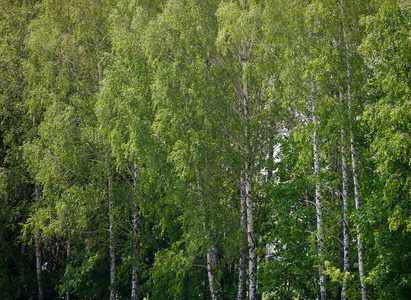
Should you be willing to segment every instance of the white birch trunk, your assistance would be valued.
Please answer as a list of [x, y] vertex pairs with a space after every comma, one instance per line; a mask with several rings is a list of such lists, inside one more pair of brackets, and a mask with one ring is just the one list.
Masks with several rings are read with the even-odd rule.
[[138, 175], [137, 170], [137, 166], [138, 165], [134, 164], [133, 181], [133, 189], [134, 187], [133, 196], [134, 207], [133, 218], [133, 231], [134, 241], [133, 258], [134, 264], [132, 272], [132, 283], [131, 300], [138, 300], [139, 281], [140, 273], [139, 267], [140, 247], [140, 209], [136, 193], [137, 193]]
[[[344, 273], [349, 272], [350, 264], [350, 251], [349, 228], [349, 209], [348, 186], [348, 167], [346, 158], [345, 139], [345, 130], [344, 125], [341, 125], [341, 152], [342, 174], [342, 191], [343, 213], [343, 267]], [[342, 295], [341, 299], [346, 300], [345, 294], [347, 287], [345, 281], [343, 281]], [[344, 95], [342, 89], [339, 90], [340, 97], [340, 101], [341, 105], [344, 105]]]
[[109, 244], [110, 278], [110, 283], [111, 287], [110, 292], [110, 300], [116, 300], [116, 291], [114, 287], [113, 287], [116, 282], [116, 259], [115, 244], [114, 221], [114, 215], [113, 211], [114, 207], [112, 191], [112, 180], [110, 171], [109, 170], [108, 186], [109, 208]]
[[[38, 300], [43, 300], [44, 298], [41, 280], [41, 273], [42, 271], [41, 266], [42, 262], [41, 257], [41, 247], [39, 239], [40, 239], [41, 235], [41, 230], [34, 238], [35, 243], [36, 263], [37, 284], [38, 286]], [[36, 182], [35, 185], [35, 197], [36, 202], [38, 202], [40, 198], [40, 188]]]
[[[244, 130], [243, 135], [244, 159], [244, 163], [242, 173], [244, 177], [244, 182], [241, 183], [241, 188], [244, 192], [244, 195], [246, 207], [246, 225], [248, 249], [249, 257], [248, 255], [249, 265], [249, 285], [248, 296], [249, 300], [253, 300], [256, 299], [256, 279], [257, 263], [255, 250], [254, 227], [252, 188], [252, 160], [250, 150], [250, 135], [249, 131], [250, 121], [248, 87], [248, 82], [245, 71], [247, 62], [250, 56], [250, 49], [248, 41], [247, 42], [246, 37], [243, 41], [242, 50], [240, 45], [237, 59], [242, 69], [241, 80], [241, 86], [238, 90], [239, 97], [239, 101], [242, 106], [242, 114]], [[246, 0], [240, 0], [240, 4], [246, 11], [247, 7]]]
[[245, 255], [243, 246], [241, 246], [239, 252], [239, 272], [237, 298], [237, 300], [244, 300], [245, 296], [245, 289], [244, 289], [246, 273], [245, 264], [245, 259], [244, 257]]
[[44, 299], [42, 286], [41, 281], [41, 252], [39, 238], [38, 236], [35, 236], [34, 241], [35, 239], [35, 243], [36, 261], [36, 272], [37, 276], [38, 294], [38, 300], [42, 300]]
[[[347, 77], [347, 90], [348, 102], [349, 114], [350, 122], [352, 121], [351, 108], [353, 97], [351, 86], [352, 78], [351, 78], [350, 49], [350, 43], [349, 43], [345, 27], [345, 18], [344, 1], [342, 0], [340, 2], [341, 13], [343, 22], [342, 25], [343, 35], [346, 51]], [[355, 137], [350, 123], [350, 146], [351, 153], [352, 165], [354, 188], [355, 204], [356, 210], [358, 217], [360, 214], [360, 192], [358, 174], [358, 167], [356, 155], [355, 141]], [[359, 224], [356, 225], [357, 236], [358, 264], [361, 288], [362, 300], [367, 300], [368, 298], [367, 290], [365, 280], [365, 274], [363, 252], [363, 248]]]
[[[23, 296], [22, 291], [23, 293], [23, 277], [24, 269], [25, 269], [23, 261], [20, 262], [19, 275], [19, 295], [17, 299], [17, 300], [21, 300], [24, 299]], [[26, 253], [25, 252], [25, 247], [24, 243], [21, 243], [21, 256], [24, 257]]]
[[255, 242], [254, 237], [253, 214], [253, 208], [251, 184], [251, 179], [250, 164], [249, 159], [246, 159], [245, 166], [245, 197], [246, 201], [247, 221], [247, 237], [249, 253], [249, 300], [254, 300], [256, 296], [256, 265]]
[[[352, 160], [353, 178], [354, 184], [355, 204], [357, 216], [360, 216], [360, 195], [358, 175], [358, 169], [356, 155], [355, 142], [354, 135], [352, 129], [350, 129], [350, 134], [351, 152]], [[367, 289], [365, 281], [364, 256], [363, 258], [363, 247], [361, 239], [361, 233], [359, 224], [356, 225], [357, 238], [358, 260], [358, 264], [360, 280], [361, 288], [362, 300], [367, 300], [368, 298]]]
[[[241, 245], [239, 251], [239, 272], [238, 285], [237, 300], [241, 300], [245, 299], [245, 289], [244, 289], [246, 273], [245, 264], [245, 250], [241, 240]], [[240, 183], [241, 181], [240, 190], [240, 219], [241, 231], [247, 232], [246, 231], [246, 211], [245, 207], [246, 205], [245, 200], [244, 193], [242, 189], [244, 184], [243, 181], [243, 174], [241, 174]]]
[[319, 268], [319, 278], [320, 292], [321, 300], [328, 300], [327, 291], [325, 285], [325, 277], [324, 273], [325, 269], [324, 262], [324, 246], [323, 217], [322, 206], [320, 185], [319, 180], [319, 156], [318, 158], [319, 150], [319, 145], [317, 135], [317, 129], [318, 123], [315, 108], [315, 104], [313, 104], [313, 121], [314, 125], [313, 138], [313, 152], [314, 170], [314, 174], [316, 178], [315, 183], [315, 197], [317, 221], [317, 241], [318, 255], [320, 263]]
[[[253, 216], [252, 186], [251, 181], [252, 180], [251, 163], [249, 140], [249, 122], [248, 91], [248, 85], [245, 78], [242, 85], [243, 89], [241, 92], [243, 108], [244, 133], [245, 151], [244, 174], [244, 183], [243, 189], [245, 193], [246, 212], [247, 220], [247, 236], [249, 255], [249, 300], [254, 300], [256, 296], [256, 259], [255, 248]], [[246, 50], [243, 51], [246, 53]]]
[[[213, 242], [209, 249], [207, 249], [207, 272], [209, 284], [210, 296], [212, 300], [217, 300], [217, 293], [215, 285], [216, 276], [215, 275], [215, 265], [217, 260], [216, 255], [216, 248]], [[201, 200], [203, 206], [205, 205], [204, 202], [204, 198], [203, 191], [200, 178], [200, 173], [197, 167], [195, 170], [196, 174], [197, 186], [198, 193]], [[210, 236], [212, 239], [213, 235], [210, 229]], [[206, 225], [204, 221], [203, 226], [205, 229]], [[213, 227], [212, 225], [209, 227]]]
[[[244, 173], [244, 186], [242, 187], [245, 193], [244, 198], [245, 196], [247, 223], [247, 236], [249, 255], [249, 300], [254, 300], [256, 297], [256, 278], [257, 264], [255, 250], [254, 228], [253, 223], [254, 219], [253, 214], [252, 187], [251, 155], [250, 151], [249, 134], [249, 121], [250, 117], [249, 110], [248, 87], [248, 83], [246, 77], [242, 75], [242, 89], [240, 92], [243, 109], [244, 135], [244, 139], [245, 157], [243, 175]], [[246, 41], [244, 41], [244, 45], [239, 57], [241, 65], [243, 69], [243, 75], [245, 71], [245, 65], [249, 55], [249, 49]], [[242, 4], [245, 5], [245, 0]]]
[[214, 287], [216, 278], [215, 274], [215, 270], [214, 268], [217, 261], [216, 253], [216, 249], [215, 245], [213, 245], [208, 249], [207, 254], [207, 270], [209, 282], [210, 291], [210, 295], [212, 300], [217, 300], [217, 292], [215, 286]]
[[[71, 248], [70, 240], [71, 236], [69, 231], [67, 245], [67, 249], [66, 253], [68, 264], [70, 261], [70, 246]], [[66, 291], [65, 300], [70, 300], [70, 294], [69, 290]]]

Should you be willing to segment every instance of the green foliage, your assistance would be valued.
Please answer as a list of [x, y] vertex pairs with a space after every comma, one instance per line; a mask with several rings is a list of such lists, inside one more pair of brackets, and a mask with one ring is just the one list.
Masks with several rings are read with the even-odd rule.
[[331, 265], [329, 261], [325, 261], [325, 267], [326, 269], [324, 273], [325, 275], [329, 276], [330, 280], [337, 283], [342, 286], [345, 283], [348, 287], [344, 293], [343, 292], [344, 296], [350, 299], [362, 299], [358, 296], [360, 295], [359, 288], [358, 280], [355, 280], [355, 278], [354, 274], [350, 274], [350, 272], [345, 272], [340, 269], [335, 267]]
[[[236, 299], [239, 270], [239, 249], [248, 245], [241, 223], [241, 179], [245, 161], [250, 162], [256, 250], [258, 263], [258, 292], [263, 299], [315, 299], [318, 294], [319, 265], [314, 185], [319, 184], [322, 197], [326, 286], [329, 298], [337, 297], [344, 282], [348, 299], [360, 299], [360, 291], [355, 226], [359, 228], [364, 247], [366, 278], [370, 299], [406, 299], [410, 293], [411, 183], [411, 87], [410, 83], [411, 5], [405, 0], [370, 1], [270, 0], [261, 1], [177, 0], [90, 1], [72, 0], [15, 1], [3, 0], [0, 4], [0, 246], [0, 299], [35, 298], [37, 288], [33, 236], [40, 240], [42, 280], [45, 298], [62, 298], [68, 291], [73, 299], [106, 299], [111, 288], [117, 289], [117, 298], [130, 298], [132, 270], [139, 269], [139, 297], [162, 299], [207, 299], [210, 293], [207, 270], [207, 253], [212, 245], [216, 250], [214, 287], [219, 299]], [[341, 147], [345, 146], [350, 179], [352, 175], [350, 133], [354, 135], [359, 171], [361, 208], [354, 208], [354, 188], [351, 179], [348, 186], [350, 200], [351, 266], [350, 272], [342, 273], [342, 208]], [[115, 246], [117, 281], [110, 285], [109, 246]], [[313, 142], [314, 129], [319, 147], [319, 173], [314, 175]], [[341, 140], [341, 128], [346, 130], [346, 138]], [[110, 224], [116, 239], [110, 240]]]
[[63, 279], [67, 279], [59, 286], [59, 292], [62, 296], [67, 290], [81, 299], [94, 299], [98, 297], [103, 297], [107, 292], [107, 286], [109, 285], [107, 269], [102, 267], [106, 263], [104, 260], [104, 254], [101, 250], [97, 250], [92, 253], [81, 253], [82, 258], [77, 261], [71, 262], [66, 268]]
[[369, 283], [375, 284], [380, 299], [405, 299], [410, 290], [409, 275], [403, 268], [410, 263], [408, 246], [410, 242], [410, 155], [411, 140], [409, 136], [411, 115], [410, 114], [410, 77], [409, 73], [411, 56], [409, 52], [410, 40], [410, 8], [402, 2], [388, 1], [381, 4], [377, 13], [363, 19], [367, 29], [367, 34], [361, 46], [361, 50], [368, 66], [372, 71], [372, 75], [368, 79], [368, 83], [365, 87], [370, 95], [362, 119], [372, 132], [369, 136], [371, 141], [370, 154], [375, 165], [376, 178], [381, 186], [379, 193], [373, 193], [369, 201], [369, 207], [372, 212], [374, 231], [374, 238], [375, 264], [370, 273]]
[[15, 299], [19, 297], [30, 297], [32, 292], [34, 269], [34, 256], [30, 253], [33, 247], [26, 245], [20, 234], [22, 224], [27, 217], [30, 210], [30, 197], [33, 191], [33, 187], [27, 170], [28, 166], [22, 159], [22, 151], [21, 146], [26, 138], [26, 133], [30, 130], [32, 122], [27, 116], [27, 108], [25, 104], [24, 91], [25, 87], [23, 66], [22, 62], [27, 54], [24, 43], [27, 32], [27, 26], [35, 16], [33, 9], [33, 3], [22, 5], [16, 1], [0, 1], [0, 8], [0, 152], [0, 247], [2, 251], [0, 262], [0, 297], [6, 299]]

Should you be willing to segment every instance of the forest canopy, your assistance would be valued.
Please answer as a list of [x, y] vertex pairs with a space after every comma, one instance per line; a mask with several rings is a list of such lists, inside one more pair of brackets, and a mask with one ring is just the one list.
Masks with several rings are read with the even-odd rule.
[[407, 0], [67, 0], [0, 0], [0, 289], [0, 299], [234, 299], [241, 300], [353, 299], [408, 300], [411, 292], [411, 3]]

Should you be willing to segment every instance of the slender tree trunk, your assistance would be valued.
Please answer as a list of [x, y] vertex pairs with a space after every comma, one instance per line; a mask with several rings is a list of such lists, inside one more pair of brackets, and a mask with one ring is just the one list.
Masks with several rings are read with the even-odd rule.
[[[352, 160], [353, 178], [354, 184], [355, 204], [357, 216], [360, 216], [360, 196], [358, 174], [358, 169], [356, 155], [355, 142], [354, 135], [352, 129], [350, 129], [350, 134], [351, 152]], [[358, 263], [360, 280], [361, 288], [362, 300], [367, 300], [368, 298], [367, 289], [365, 281], [364, 256], [363, 258], [363, 247], [361, 239], [361, 233], [360, 226], [358, 223], [356, 226], [357, 237], [358, 259]]]
[[[110, 300], [115, 300], [116, 298], [116, 291], [114, 287], [114, 285], [116, 282], [116, 262], [115, 243], [115, 239], [113, 223], [112, 224], [113, 219], [113, 215], [110, 211], [110, 223], [109, 227], [110, 239], [109, 253], [110, 257], [110, 283], [111, 287], [110, 292]], [[109, 208], [112, 212], [113, 207], [113, 205], [111, 201], [110, 203]]]
[[[249, 300], [254, 300], [256, 296], [256, 257], [255, 250], [254, 229], [254, 225], [252, 193], [252, 187], [251, 180], [252, 180], [250, 148], [249, 143], [249, 122], [248, 91], [248, 87], [247, 80], [244, 78], [242, 88], [243, 86], [242, 97], [243, 111], [244, 131], [245, 151], [244, 174], [244, 186], [246, 207], [247, 225], [247, 236], [249, 255]], [[246, 50], [243, 51], [246, 53]]]
[[[40, 231], [35, 235], [34, 239], [35, 243], [36, 263], [37, 282], [38, 288], [38, 300], [43, 300], [44, 298], [41, 280], [41, 273], [42, 271], [41, 266], [42, 262], [41, 257], [41, 244], [40, 246], [41, 231]], [[40, 198], [41, 191], [39, 186], [36, 182], [35, 187], [35, 194], [36, 202], [38, 202]]]
[[244, 247], [242, 246], [240, 246], [239, 253], [239, 274], [238, 283], [237, 300], [244, 300], [245, 298], [245, 287], [244, 289], [246, 276], [245, 259], [245, 254]]
[[[250, 120], [248, 92], [248, 80], [243, 75], [241, 90], [239, 91], [240, 97], [240, 101], [243, 107], [244, 142], [244, 150], [245, 158], [243, 170], [244, 178], [244, 185], [243, 187], [246, 206], [247, 226], [247, 235], [249, 258], [249, 300], [254, 300], [256, 297], [256, 276], [257, 264], [255, 250], [254, 227], [253, 220], [254, 222], [253, 212], [252, 189], [252, 175], [251, 166], [252, 162], [250, 150], [249, 134]], [[245, 73], [245, 66], [249, 56], [249, 47], [247, 41], [244, 41], [243, 49], [239, 52], [239, 61], [244, 73]], [[242, 0], [242, 4], [245, 8], [246, 3]]]
[[217, 261], [216, 251], [216, 247], [217, 246], [213, 245], [207, 250], [207, 270], [209, 285], [210, 295], [212, 300], [217, 300], [217, 291], [215, 286], [216, 282], [215, 266]]
[[[344, 124], [341, 124], [341, 152], [342, 174], [342, 191], [343, 213], [343, 258], [343, 267], [344, 273], [349, 272], [350, 264], [350, 250], [349, 227], [349, 208], [348, 185], [348, 166], [346, 158], [345, 140], [346, 140]], [[344, 105], [344, 95], [342, 89], [339, 90], [340, 97], [340, 101], [341, 105]], [[346, 289], [347, 289], [346, 283], [344, 280], [342, 294], [342, 299], [346, 299], [345, 296]]]
[[25, 247], [24, 243], [21, 243], [21, 259], [19, 269], [19, 295], [17, 299], [20, 300], [24, 299], [23, 298], [23, 277], [24, 272], [25, 268], [24, 266], [23, 259], [25, 256]]
[[255, 242], [254, 237], [253, 214], [253, 205], [251, 191], [251, 180], [250, 163], [248, 158], [245, 163], [245, 189], [246, 193], [245, 197], [246, 199], [247, 221], [247, 236], [249, 252], [249, 300], [254, 300], [256, 295], [256, 265]]
[[40, 234], [34, 238], [35, 242], [36, 262], [37, 279], [38, 291], [38, 300], [42, 300], [44, 299], [42, 286], [41, 281], [41, 248], [39, 240], [40, 236]]
[[[67, 245], [67, 249], [66, 254], [68, 263], [69, 265], [70, 259], [70, 251], [71, 249], [70, 250], [71, 245], [70, 242], [71, 236], [69, 231]], [[65, 300], [70, 300], [70, 294], [69, 290], [66, 291]]]
[[138, 165], [134, 164], [133, 181], [133, 189], [134, 187], [133, 196], [134, 207], [133, 218], [133, 229], [134, 241], [133, 258], [134, 264], [132, 272], [132, 285], [131, 300], [138, 300], [139, 281], [140, 273], [139, 267], [140, 257], [140, 209], [139, 204], [137, 198], [137, 189], [138, 179], [137, 166]]
[[319, 150], [319, 144], [317, 136], [317, 130], [318, 122], [317, 120], [315, 104], [313, 102], [313, 121], [314, 125], [313, 138], [313, 152], [314, 170], [314, 174], [316, 178], [315, 183], [316, 214], [317, 216], [317, 243], [319, 262], [320, 260], [319, 269], [319, 280], [321, 300], [328, 300], [327, 291], [325, 285], [325, 277], [324, 273], [325, 269], [324, 262], [324, 246], [323, 217], [322, 206], [320, 185], [319, 180], [319, 156], [318, 158]]
[[[256, 299], [256, 279], [257, 263], [255, 250], [254, 227], [253, 207], [252, 190], [252, 163], [250, 147], [250, 132], [249, 134], [250, 126], [249, 98], [248, 91], [248, 80], [246, 77], [246, 64], [250, 56], [250, 50], [249, 43], [246, 38], [244, 38], [242, 48], [240, 47], [238, 54], [238, 60], [242, 69], [241, 87], [238, 92], [240, 96], [239, 99], [242, 106], [244, 131], [244, 151], [245, 157], [243, 169], [244, 181], [242, 188], [245, 194], [244, 194], [246, 206], [247, 238], [248, 245], [249, 275], [249, 289], [248, 294], [249, 300], [253, 300]], [[248, 5], [247, 0], [240, 0], [240, 4], [245, 11]]]
[[109, 240], [110, 274], [110, 286], [111, 284], [110, 293], [110, 300], [116, 300], [116, 291], [114, 287], [116, 280], [116, 255], [115, 244], [114, 221], [114, 207], [112, 191], [112, 179], [111, 175], [110, 168], [108, 168], [108, 186], [109, 208]]
[[[216, 248], [214, 242], [211, 242], [212, 245], [207, 249], [207, 270], [209, 285], [210, 295], [212, 300], [217, 300], [217, 293], [215, 285], [216, 276], [215, 275], [215, 265], [217, 261], [216, 252]], [[197, 187], [198, 193], [202, 203], [202, 206], [205, 207], [203, 189], [202, 190], [201, 178], [200, 173], [198, 168], [195, 168]], [[215, 237], [211, 229], [210, 231], [210, 238]], [[205, 222], [203, 222], [203, 227], [206, 228]], [[213, 229], [212, 223], [210, 228]]]
[[[354, 120], [352, 120], [351, 108], [353, 97], [351, 86], [352, 78], [351, 79], [350, 48], [350, 44], [347, 35], [345, 25], [345, 9], [344, 1], [342, 0], [340, 2], [341, 13], [343, 22], [342, 25], [343, 35], [346, 51], [346, 56], [347, 84], [347, 91], [348, 103], [350, 122]], [[358, 174], [358, 165], [356, 155], [355, 138], [351, 124], [350, 125], [350, 147], [351, 153], [352, 165], [354, 188], [355, 204], [356, 210], [358, 217], [360, 214], [360, 194]], [[362, 300], [367, 300], [368, 298], [367, 289], [365, 281], [365, 274], [363, 252], [363, 247], [361, 239], [361, 234], [359, 225], [358, 223], [356, 227], [357, 235], [358, 261], [359, 272], [361, 288]]]
[[207, 254], [207, 270], [209, 282], [211, 299], [213, 300], [217, 300], [217, 294], [215, 286], [214, 287], [216, 278], [215, 273], [215, 265], [217, 261], [216, 253], [216, 249], [215, 245], [213, 245], [208, 249]]
[[[245, 299], [245, 289], [244, 289], [246, 273], [245, 264], [245, 250], [241, 239], [241, 245], [239, 251], [239, 274], [238, 285], [237, 300], [241, 300]], [[242, 189], [244, 185], [243, 181], [243, 174], [241, 174], [240, 183], [241, 181], [240, 190], [240, 219], [241, 231], [247, 232], [246, 231], [246, 211], [245, 207], [246, 205], [245, 200], [244, 193]]]
[[318, 285], [317, 280], [314, 281], [316, 293], [316, 298], [317, 300], [321, 300], [321, 294], [318, 290]]

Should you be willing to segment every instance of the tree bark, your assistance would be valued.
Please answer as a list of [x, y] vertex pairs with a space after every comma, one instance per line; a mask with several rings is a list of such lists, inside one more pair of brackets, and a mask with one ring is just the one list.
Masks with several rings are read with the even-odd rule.
[[23, 292], [23, 276], [25, 269], [23, 259], [25, 256], [26, 255], [25, 251], [25, 247], [24, 243], [21, 243], [21, 259], [19, 269], [19, 294], [17, 299], [20, 300], [24, 299]]
[[[342, 191], [343, 213], [343, 261], [343, 267], [344, 273], [349, 272], [350, 264], [350, 250], [349, 227], [349, 209], [348, 186], [348, 167], [346, 158], [345, 141], [345, 132], [344, 123], [341, 126], [341, 152], [342, 174]], [[345, 280], [343, 283], [342, 298], [340, 299], [346, 299], [345, 294], [347, 288]], [[344, 105], [344, 95], [342, 89], [339, 90], [340, 97], [340, 101], [341, 105]]]
[[242, 98], [243, 108], [244, 133], [245, 151], [244, 174], [244, 184], [243, 188], [245, 192], [246, 213], [247, 219], [247, 236], [249, 255], [249, 300], [254, 300], [256, 296], [256, 257], [255, 250], [254, 229], [254, 225], [252, 193], [252, 187], [251, 180], [252, 180], [250, 148], [249, 143], [249, 122], [248, 91], [248, 85], [245, 78], [242, 85], [243, 89], [241, 94]]
[[[243, 169], [244, 180], [242, 188], [244, 193], [246, 208], [247, 239], [249, 258], [248, 256], [249, 264], [249, 289], [248, 294], [249, 300], [253, 300], [256, 299], [256, 279], [257, 263], [255, 250], [254, 227], [253, 207], [252, 190], [252, 166], [251, 149], [249, 138], [250, 140], [250, 118], [249, 103], [248, 80], [246, 77], [246, 65], [250, 56], [250, 45], [246, 38], [244, 38], [242, 47], [239, 47], [238, 57], [238, 61], [242, 69], [241, 80], [241, 85], [238, 91], [239, 95], [239, 99], [242, 106], [244, 133], [244, 155], [245, 153]], [[241, 0], [240, 4], [245, 11], [248, 5], [247, 0]]]
[[252, 197], [251, 190], [252, 192], [251, 185], [251, 179], [250, 164], [249, 159], [246, 159], [245, 166], [245, 197], [246, 201], [247, 221], [247, 237], [249, 253], [249, 300], [254, 300], [256, 296], [256, 265], [255, 242], [254, 237], [253, 214], [253, 206]]
[[114, 287], [116, 280], [116, 257], [115, 244], [114, 221], [114, 207], [112, 191], [112, 180], [111, 173], [109, 167], [108, 174], [108, 183], [109, 217], [109, 246], [110, 268], [110, 286], [111, 284], [110, 293], [110, 300], [116, 300], [116, 291]]
[[139, 267], [140, 257], [140, 209], [139, 204], [137, 198], [137, 191], [138, 179], [137, 166], [138, 165], [134, 164], [133, 181], [133, 189], [134, 187], [133, 196], [134, 207], [133, 218], [133, 233], [134, 239], [133, 260], [134, 264], [132, 272], [132, 285], [131, 300], [138, 300], [139, 281], [140, 273]]
[[[245, 299], [245, 288], [244, 290], [246, 273], [245, 264], [245, 250], [243, 246], [243, 240], [240, 241], [241, 245], [239, 251], [239, 274], [238, 285], [237, 300], [241, 300]], [[240, 220], [241, 232], [244, 231], [244, 233], [247, 231], [246, 226], [246, 208], [245, 210], [246, 205], [245, 200], [243, 189], [242, 189], [244, 184], [243, 181], [243, 174], [241, 174], [240, 183], [241, 181], [240, 188]]]
[[41, 270], [42, 272], [41, 265], [41, 248], [39, 240], [40, 236], [40, 234], [34, 238], [35, 242], [36, 262], [37, 283], [38, 287], [38, 300], [42, 300], [44, 299], [42, 286], [41, 279]]
[[[41, 257], [41, 246], [40, 241], [41, 235], [41, 231], [40, 231], [35, 235], [34, 239], [35, 243], [36, 263], [37, 284], [38, 286], [38, 300], [43, 300], [44, 298], [41, 279], [41, 273], [42, 271], [41, 266], [42, 262]], [[36, 182], [35, 185], [35, 194], [36, 202], [38, 202], [40, 198], [41, 191], [39, 186]]]
[[[354, 191], [356, 212], [359, 217], [360, 215], [360, 192], [358, 174], [358, 166], [356, 154], [355, 142], [355, 138], [352, 127], [351, 123], [353, 120], [351, 112], [351, 107], [353, 99], [351, 84], [352, 80], [351, 76], [350, 49], [350, 44], [347, 36], [345, 22], [345, 8], [344, 1], [340, 0], [340, 4], [342, 20], [342, 26], [343, 38], [345, 46], [346, 54], [346, 62], [347, 84], [347, 90], [348, 104], [350, 123], [350, 146], [352, 163], [352, 167], [354, 187]], [[358, 260], [358, 264], [361, 288], [362, 300], [367, 300], [368, 298], [367, 289], [365, 281], [365, 274], [363, 252], [363, 247], [361, 239], [360, 228], [358, 223], [356, 226], [357, 238]]]
[[[243, 170], [244, 178], [244, 185], [243, 187], [246, 206], [247, 226], [247, 235], [249, 258], [249, 300], [254, 300], [256, 297], [256, 274], [257, 266], [255, 250], [254, 227], [252, 188], [252, 173], [251, 168], [252, 162], [250, 150], [250, 136], [249, 132], [250, 120], [248, 88], [248, 81], [244, 75], [247, 61], [249, 57], [249, 48], [248, 43], [245, 39], [243, 47], [239, 54], [239, 61], [243, 71], [242, 81], [241, 82], [240, 99], [243, 109], [244, 140], [244, 151], [245, 157]], [[246, 5], [245, 1], [243, 1], [242, 6]]]
[[[70, 240], [71, 236], [69, 231], [67, 245], [67, 249], [66, 254], [68, 263], [69, 265], [70, 259], [70, 249], [71, 251], [70, 246], [71, 248]], [[65, 300], [70, 300], [70, 291], [68, 290], [66, 291]]]
[[244, 300], [245, 298], [245, 288], [244, 290], [246, 273], [245, 262], [245, 254], [244, 247], [242, 246], [240, 246], [239, 253], [239, 274], [238, 283], [237, 300]]
[[324, 273], [325, 269], [324, 262], [324, 248], [323, 215], [322, 208], [321, 193], [319, 179], [319, 156], [318, 158], [319, 150], [319, 144], [317, 136], [317, 130], [318, 122], [317, 120], [315, 104], [313, 102], [313, 122], [314, 126], [313, 137], [313, 158], [314, 164], [315, 186], [315, 197], [317, 221], [317, 243], [319, 262], [320, 260], [319, 269], [319, 280], [321, 300], [328, 300], [327, 291], [325, 285], [325, 277]]
[[[350, 129], [350, 139], [351, 147], [352, 165], [354, 186], [355, 202], [356, 211], [358, 218], [360, 215], [360, 196], [358, 174], [358, 169], [356, 155], [355, 142], [354, 135], [352, 129]], [[358, 264], [360, 280], [361, 288], [362, 300], [367, 300], [368, 298], [367, 289], [365, 281], [364, 256], [363, 258], [363, 247], [361, 239], [360, 229], [360, 225], [358, 223], [356, 226], [357, 239], [358, 259]]]
[[211, 299], [213, 300], [217, 300], [217, 292], [215, 286], [215, 282], [216, 278], [215, 273], [215, 265], [217, 261], [216, 253], [216, 249], [215, 245], [213, 245], [208, 249], [207, 254], [207, 270], [209, 282], [210, 291]]
[[[211, 245], [207, 250], [207, 272], [209, 284], [210, 296], [212, 300], [217, 300], [217, 293], [215, 285], [216, 276], [215, 275], [215, 265], [217, 260], [216, 255], [216, 248], [214, 243], [212, 240]], [[197, 187], [198, 193], [202, 203], [203, 208], [205, 206], [204, 199], [203, 188], [202, 188], [200, 172], [198, 168], [195, 168]], [[209, 234], [210, 238], [215, 237], [211, 230], [209, 230]], [[203, 221], [203, 228], [206, 229], [206, 225]], [[210, 239], [207, 236], [206, 239]], [[212, 230], [212, 223], [211, 228]]]

